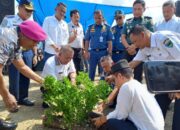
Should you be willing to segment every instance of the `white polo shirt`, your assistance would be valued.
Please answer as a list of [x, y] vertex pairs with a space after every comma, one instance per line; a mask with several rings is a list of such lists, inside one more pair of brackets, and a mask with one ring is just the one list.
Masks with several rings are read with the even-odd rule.
[[180, 18], [179, 18], [174, 15], [171, 19], [167, 21], [163, 20], [155, 24], [154, 30], [157, 31], [159, 31], [166, 30], [175, 32], [180, 33]]
[[45, 78], [47, 76], [52, 76], [59, 80], [61, 80], [65, 77], [67, 77], [70, 73], [75, 72], [76, 72], [76, 69], [75, 69], [73, 61], [71, 60], [68, 64], [64, 65], [59, 62], [56, 56], [53, 56], [51, 57], [47, 60], [43, 69], [42, 76], [43, 77]]
[[164, 130], [164, 119], [160, 108], [153, 95], [150, 94], [147, 90], [147, 89], [142, 86], [142, 84], [137, 81], [133, 79], [131, 79], [131, 80], [123, 84], [119, 91], [117, 99], [117, 104], [115, 110], [107, 115], [107, 119], [116, 119], [123, 120], [128, 119], [132, 121], [134, 123], [138, 130]]
[[50, 17], [46, 17], [43, 24], [43, 28], [46, 33], [48, 36], [48, 37], [45, 41], [45, 52], [52, 54], [56, 54], [55, 50], [54, 49], [51, 45], [54, 44], [56, 44], [56, 46], [61, 47], [63, 45], [64, 45], [68, 44], [69, 34], [68, 30], [68, 26], [66, 22], [64, 20], [58, 21], [56, 17], [54, 16], [48, 16]]
[[152, 33], [151, 36], [151, 42], [150, 47], [145, 47], [144, 49], [140, 49], [136, 55], [133, 60], [136, 61], [148, 61], [165, 60], [176, 60], [180, 61], [180, 34], [168, 31], [157, 31], [159, 32]]
[[76, 48], [83, 48], [83, 42], [84, 34], [82, 25], [79, 23], [78, 22], [78, 26], [73, 24], [72, 21], [69, 23], [68, 24], [69, 34], [70, 36], [75, 34], [74, 33], [74, 32], [72, 31], [77, 30], [77, 36], [75, 40], [70, 43], [71, 47]]

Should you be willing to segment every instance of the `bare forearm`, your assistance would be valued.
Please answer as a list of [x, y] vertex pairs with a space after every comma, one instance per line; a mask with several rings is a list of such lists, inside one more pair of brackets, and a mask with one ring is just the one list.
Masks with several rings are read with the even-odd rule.
[[129, 66], [133, 69], [137, 67], [142, 61], [131, 61], [130, 63], [129, 61]]
[[109, 98], [107, 98], [109, 103], [113, 102], [119, 91], [119, 88], [115, 87], [108, 97]]
[[109, 41], [108, 44], [108, 53], [112, 53], [112, 41]]
[[72, 74], [71, 72], [69, 76], [71, 81], [71, 82], [75, 82], [76, 74], [76, 72], [72, 72]]
[[126, 36], [123, 34], [122, 33], [121, 40], [122, 40], [122, 44], [123, 44], [125, 48], [128, 48], [129, 46], [128, 42], [127, 44]]
[[0, 93], [3, 98], [7, 97], [9, 93], [8, 89], [6, 88], [4, 79], [2, 73], [0, 75]]
[[88, 51], [89, 45], [89, 41], [85, 41], [85, 51]]

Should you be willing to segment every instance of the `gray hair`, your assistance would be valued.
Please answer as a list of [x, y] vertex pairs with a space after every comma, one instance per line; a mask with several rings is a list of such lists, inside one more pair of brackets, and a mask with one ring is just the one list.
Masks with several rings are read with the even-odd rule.
[[163, 4], [163, 7], [169, 6], [173, 8], [175, 8], [175, 3], [171, 0], [167, 1]]
[[65, 54], [74, 53], [74, 50], [69, 46], [71, 45], [63, 45], [65, 46], [61, 46], [61, 48], [59, 54]]
[[100, 63], [101, 63], [106, 61], [110, 63], [113, 63], [113, 61], [111, 57], [109, 56], [103, 56], [102, 58], [101, 56]]

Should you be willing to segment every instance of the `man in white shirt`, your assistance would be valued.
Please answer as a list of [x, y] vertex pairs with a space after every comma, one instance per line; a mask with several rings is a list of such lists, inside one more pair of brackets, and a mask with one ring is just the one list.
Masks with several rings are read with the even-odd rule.
[[[180, 34], [178, 33], [167, 31], [160, 31], [153, 33], [150, 32], [145, 28], [141, 26], [136, 26], [131, 32], [130, 37], [133, 44], [138, 48], [140, 48], [140, 49], [137, 54], [134, 58], [132, 62], [130, 62], [131, 69], [132, 68], [134, 68], [143, 61], [147, 61], [147, 60], [151, 61], [160, 60], [170, 60], [168, 61], [175, 60], [180, 61]], [[171, 94], [171, 96], [169, 97], [168, 95], [169, 94], [159, 94], [161, 95], [156, 95], [156, 99], [158, 102], [160, 106], [163, 113], [164, 118], [165, 118], [167, 111], [168, 107], [170, 104], [172, 100], [172, 99], [177, 97], [179, 95], [175, 94]], [[180, 130], [180, 122], [179, 124], [180, 116], [180, 99], [176, 99], [175, 102], [174, 108], [174, 112], [172, 130]], [[170, 97], [174, 97], [173, 98], [170, 98]]]
[[51, 57], [47, 60], [43, 69], [42, 76], [45, 77], [49, 75], [49, 76], [53, 76], [57, 79], [61, 80], [65, 77], [69, 76], [70, 79], [72, 83], [75, 83], [76, 74], [76, 70], [74, 66], [74, 64], [72, 60], [74, 53], [74, 52], [70, 46], [66, 45], [67, 46], [61, 46], [61, 48], [60, 52], [56, 55]]
[[149, 93], [146, 88], [143, 87], [141, 83], [136, 80], [133, 79], [133, 72], [131, 68], [129, 66], [127, 61], [125, 60], [120, 60], [120, 61], [113, 65], [111, 69], [111, 71], [115, 78], [115, 84], [119, 91], [117, 99], [117, 104], [115, 110], [111, 112], [106, 116], [102, 116], [94, 119], [92, 120], [95, 121], [95, 125], [101, 130], [164, 130], [164, 121], [162, 113], [159, 106], [154, 97], [154, 96]]
[[84, 36], [83, 29], [82, 25], [79, 22], [80, 16], [79, 11], [75, 9], [76, 10], [71, 10], [70, 13], [71, 21], [72, 22], [68, 23], [69, 35], [70, 35], [69, 39], [69, 43], [73, 49], [74, 50], [74, 54], [73, 61], [74, 62], [77, 73], [80, 71], [83, 71], [83, 65], [82, 56], [83, 40]]
[[175, 3], [172, 1], [168, 1], [164, 3], [162, 8], [163, 12], [164, 19], [156, 24], [155, 25], [154, 30], [157, 31], [167, 30], [175, 32], [180, 33], [180, 20], [179, 18], [175, 16]]
[[46, 17], [43, 24], [43, 28], [48, 36], [48, 37], [45, 41], [45, 54], [44, 61], [46, 62], [47, 59], [52, 56], [58, 53], [62, 45], [66, 45], [68, 42], [69, 37], [68, 26], [66, 22], [64, 20], [65, 14], [67, 9], [65, 4], [64, 6], [64, 4], [60, 2], [61, 3], [58, 3], [55, 9], [55, 15]]

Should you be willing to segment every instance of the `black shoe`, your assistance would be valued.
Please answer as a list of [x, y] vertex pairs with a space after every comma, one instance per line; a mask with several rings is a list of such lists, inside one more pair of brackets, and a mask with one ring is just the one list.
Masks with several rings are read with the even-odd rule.
[[47, 103], [43, 102], [42, 105], [43, 108], [49, 108], [49, 105]]
[[34, 101], [32, 101], [27, 98], [23, 99], [23, 100], [18, 102], [19, 105], [32, 106], [34, 106]]
[[15, 130], [17, 126], [17, 124], [12, 122], [8, 122], [3, 120], [0, 120], [0, 130]]

